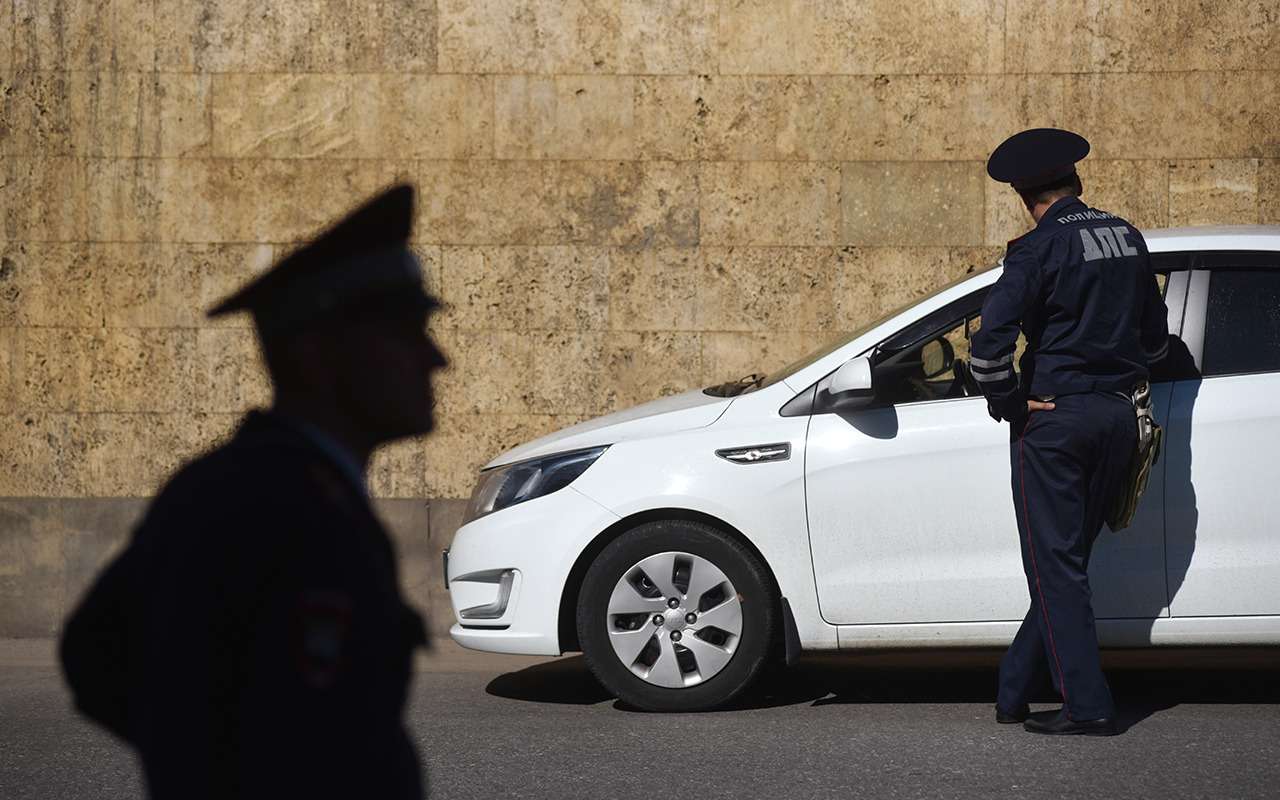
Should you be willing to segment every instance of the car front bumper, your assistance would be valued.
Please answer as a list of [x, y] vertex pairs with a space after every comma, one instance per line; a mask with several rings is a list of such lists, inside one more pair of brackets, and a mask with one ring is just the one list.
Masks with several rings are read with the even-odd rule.
[[484, 516], [459, 528], [447, 554], [446, 580], [456, 621], [449, 635], [462, 646], [481, 651], [537, 655], [559, 655], [561, 651], [558, 630], [560, 603], [566, 579], [579, 553], [596, 536], [619, 517], [570, 486], [548, 495]]

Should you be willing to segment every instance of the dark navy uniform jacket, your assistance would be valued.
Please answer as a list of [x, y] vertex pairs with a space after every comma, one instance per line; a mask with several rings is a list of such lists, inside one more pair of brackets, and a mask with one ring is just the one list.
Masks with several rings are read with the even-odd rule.
[[[1168, 344], [1166, 312], [1143, 238], [1135, 226], [1107, 212], [1089, 208], [1077, 197], [1066, 197], [1052, 204], [1033, 230], [1008, 244], [1002, 273], [983, 304], [981, 326], [971, 342], [971, 368], [996, 420], [1024, 418], [1026, 397], [1101, 391], [1130, 392], [1135, 385], [1148, 377], [1148, 364], [1165, 356]], [[1020, 361], [1021, 384], [1012, 366], [1019, 331], [1026, 335], [1027, 347]]]
[[420, 618], [401, 600], [392, 545], [361, 489], [306, 433], [269, 413], [254, 412], [230, 442], [183, 468], [158, 495], [126, 550], [106, 570], [68, 622], [62, 644], [62, 661], [79, 709], [133, 744], [139, 750], [151, 797], [421, 798], [421, 767], [402, 719], [411, 674], [412, 650], [426, 640]]

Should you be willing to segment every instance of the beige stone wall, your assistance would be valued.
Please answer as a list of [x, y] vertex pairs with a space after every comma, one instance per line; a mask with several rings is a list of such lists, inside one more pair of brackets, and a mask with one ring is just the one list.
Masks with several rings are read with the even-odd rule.
[[0, 0], [0, 497], [103, 498], [148, 496], [173, 465], [227, 432], [244, 410], [268, 397], [245, 318], [211, 324], [200, 311], [354, 202], [394, 179], [413, 179], [423, 193], [415, 237], [432, 288], [451, 305], [434, 329], [456, 367], [441, 380], [439, 433], [385, 452], [372, 479], [381, 498], [457, 498], [468, 493], [476, 467], [503, 448], [572, 422], [657, 396], [773, 367], [944, 281], [991, 262], [1027, 223], [1010, 192], [985, 178], [984, 157], [1005, 135], [1032, 125], [1068, 126], [1091, 138], [1095, 152], [1082, 168], [1088, 199], [1145, 227], [1216, 222], [1280, 222], [1280, 5], [1274, 0], [931, 0]]

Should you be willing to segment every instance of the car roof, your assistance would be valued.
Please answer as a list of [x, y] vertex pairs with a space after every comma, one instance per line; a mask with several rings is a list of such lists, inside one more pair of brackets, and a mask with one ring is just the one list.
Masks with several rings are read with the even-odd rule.
[[[971, 292], [994, 283], [1002, 272], [1003, 262], [1003, 257], [995, 264], [979, 270], [939, 289], [853, 337], [844, 346], [834, 349], [807, 366], [785, 377], [782, 382], [795, 391], [800, 391], [848, 358], [850, 353], [858, 352], [914, 319], [922, 317]], [[1280, 225], [1205, 225], [1141, 230], [1150, 251], [1154, 253], [1193, 251], [1280, 251]]]
[[1142, 234], [1151, 252], [1175, 252], [1191, 250], [1251, 250], [1280, 251], [1280, 225], [1207, 225], [1153, 229], [1142, 229]]

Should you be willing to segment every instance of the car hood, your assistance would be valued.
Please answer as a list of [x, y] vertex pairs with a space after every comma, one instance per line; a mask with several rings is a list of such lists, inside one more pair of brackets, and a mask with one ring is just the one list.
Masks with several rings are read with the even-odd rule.
[[733, 398], [711, 396], [698, 389], [666, 397], [579, 423], [508, 450], [486, 464], [485, 469], [554, 453], [613, 443], [624, 440], [705, 427], [720, 417], [732, 402]]

